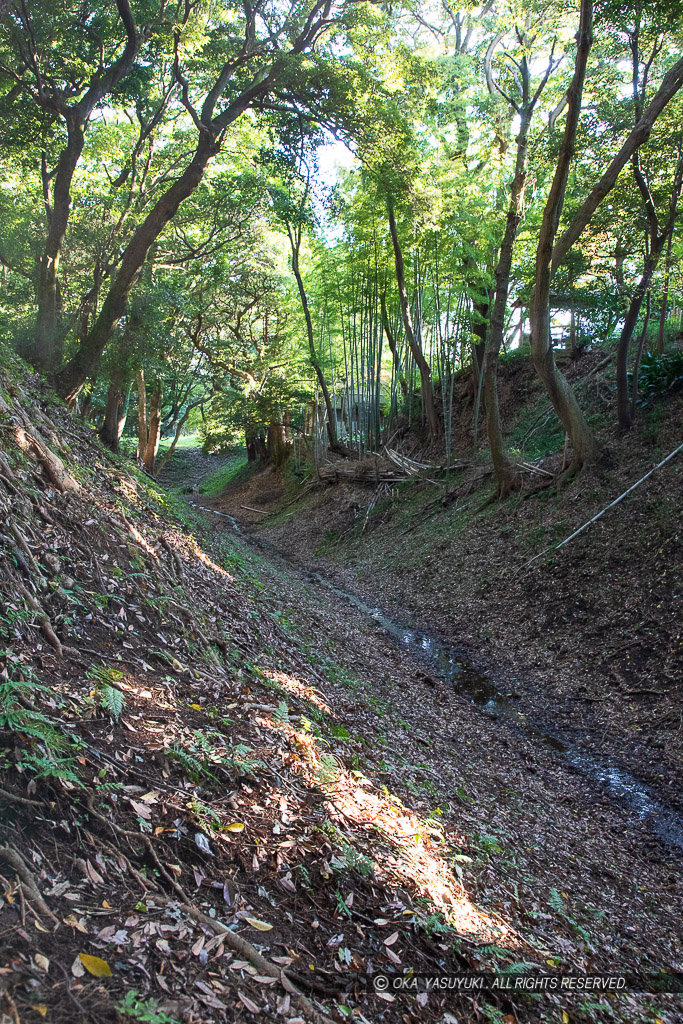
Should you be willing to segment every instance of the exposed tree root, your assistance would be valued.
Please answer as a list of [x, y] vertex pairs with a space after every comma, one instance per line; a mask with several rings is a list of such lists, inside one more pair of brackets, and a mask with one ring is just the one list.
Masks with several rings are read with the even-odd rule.
[[29, 606], [36, 613], [36, 618], [45, 637], [61, 657], [64, 650], [62, 643], [56, 635], [49, 619], [39, 603], [27, 589], [17, 581], [16, 586], [22, 596]]
[[34, 875], [28, 867], [23, 858], [18, 852], [8, 846], [0, 846], [0, 857], [13, 868], [25, 884], [33, 900], [39, 911], [54, 922], [58, 924], [58, 919], [52, 912], [44, 901], [37, 884]]
[[20, 447], [24, 450], [28, 448], [33, 450], [55, 488], [62, 492], [80, 493], [82, 490], [81, 486], [66, 469], [61, 459], [50, 450], [46, 445], [27, 430], [17, 426], [15, 430], [15, 436]]
[[42, 808], [43, 806], [42, 802], [30, 799], [1, 788], [0, 789], [0, 799], [4, 799], [13, 803], [18, 803], [23, 805]]

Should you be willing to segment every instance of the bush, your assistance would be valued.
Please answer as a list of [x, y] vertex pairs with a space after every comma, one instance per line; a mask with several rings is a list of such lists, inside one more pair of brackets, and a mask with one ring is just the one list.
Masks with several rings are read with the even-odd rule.
[[648, 405], [656, 397], [661, 395], [670, 390], [675, 390], [683, 385], [683, 349], [674, 349], [661, 354], [649, 352], [645, 353], [642, 359], [639, 375], [639, 396], [638, 401], [640, 405]]

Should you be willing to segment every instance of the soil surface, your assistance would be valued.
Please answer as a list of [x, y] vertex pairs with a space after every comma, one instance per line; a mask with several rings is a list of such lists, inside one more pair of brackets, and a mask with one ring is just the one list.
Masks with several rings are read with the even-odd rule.
[[[21, 388], [6, 388], [10, 410], [0, 418], [0, 442], [10, 473], [0, 491], [3, 513], [19, 532], [2, 547], [3, 649], [0, 661], [5, 715], [0, 803], [0, 1006], [9, 1021], [87, 1024], [136, 1020], [206, 1024], [217, 1022], [406, 1024], [677, 1023], [683, 1010], [681, 998], [648, 994], [372, 993], [373, 978], [470, 970], [657, 973], [682, 970], [680, 924], [683, 907], [679, 849], [660, 840], [651, 824], [539, 738], [474, 701], [472, 692], [445, 680], [413, 643], [406, 644], [380, 619], [285, 557], [238, 534], [229, 518], [190, 511], [105, 451], [61, 409], [29, 402]], [[256, 494], [282, 494], [282, 481], [271, 475], [233, 493], [232, 502], [258, 507]], [[59, 451], [73, 491], [59, 492], [47, 476], [46, 451]], [[30, 587], [45, 615], [24, 615], [15, 597]], [[300, 531], [298, 555], [313, 558]], [[291, 519], [315, 521], [311, 506]], [[33, 447], [20, 447], [31, 431], [40, 435]]]

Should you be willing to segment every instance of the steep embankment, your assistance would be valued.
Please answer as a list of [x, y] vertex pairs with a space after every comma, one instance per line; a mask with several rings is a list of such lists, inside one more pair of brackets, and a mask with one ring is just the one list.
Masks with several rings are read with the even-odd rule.
[[[278, 502], [261, 496], [273, 494], [272, 473], [254, 477], [238, 491], [228, 491], [215, 507], [231, 512], [279, 550], [389, 611], [395, 618], [428, 631], [460, 650], [463, 658], [479, 666], [503, 695], [513, 693], [518, 708], [574, 744], [600, 756], [605, 754], [658, 790], [666, 801], [682, 806], [683, 734], [680, 709], [683, 696], [683, 637], [681, 630], [683, 547], [679, 501], [683, 488], [683, 454], [676, 457], [560, 552], [552, 548], [621, 494], [683, 440], [683, 402], [677, 397], [660, 402], [629, 436], [616, 441], [606, 430], [603, 462], [558, 493], [554, 487], [491, 503], [491, 476], [473, 483], [478, 467], [455, 474], [449, 504], [442, 503], [443, 490], [428, 480], [414, 480], [377, 496], [372, 487], [345, 486], [310, 490], [291, 505], [298, 491], [289, 485]], [[245, 504], [271, 512], [266, 517], [243, 510]], [[561, 453], [547, 460], [545, 468], [559, 468]], [[528, 487], [539, 480], [528, 476]]]
[[211, 531], [100, 446], [32, 379], [11, 368], [0, 381], [1, 619], [0, 746], [2, 750], [0, 905], [2, 1012], [11, 1021], [282, 1021], [335, 1019], [365, 1022], [655, 1020], [675, 1024], [681, 1006], [670, 996], [573, 997], [477, 994], [371, 994], [372, 975], [476, 968], [651, 971], [679, 968], [680, 890], [672, 853], [663, 848], [653, 858], [651, 834], [533, 742], [500, 733], [344, 600], [246, 546], [231, 529]]

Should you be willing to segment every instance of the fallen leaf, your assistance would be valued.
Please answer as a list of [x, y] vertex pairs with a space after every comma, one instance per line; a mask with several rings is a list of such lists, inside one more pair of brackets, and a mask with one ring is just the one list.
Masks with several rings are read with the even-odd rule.
[[256, 1004], [244, 994], [238, 990], [238, 997], [245, 1007], [251, 1012], [255, 1014], [259, 1013], [261, 1008]]
[[83, 966], [93, 977], [112, 977], [112, 972], [110, 967], [107, 962], [98, 957], [83, 953], [79, 953], [79, 958]]
[[33, 958], [35, 963], [38, 968], [46, 972], [48, 971], [50, 963], [49, 959], [42, 954], [36, 953]]
[[211, 856], [214, 856], [213, 851], [211, 850], [209, 842], [206, 836], [201, 833], [196, 833], [194, 839], [197, 846], [201, 851]]
[[40, 1004], [36, 1004], [32, 1007], [43, 1017], [46, 1017], [47, 1013], [47, 1006], [41, 1003]]
[[75, 929], [84, 934], [87, 934], [87, 929], [80, 920], [78, 920], [75, 914], [71, 912], [67, 917], [63, 919], [65, 924]]
[[393, 933], [384, 940], [384, 944], [387, 946], [391, 946], [396, 942], [399, 937], [399, 933], [400, 932], [396, 931]]
[[238, 833], [243, 831], [245, 827], [245, 824], [240, 822], [232, 822], [225, 826], [225, 830], [235, 833]]
[[139, 816], [146, 820], [150, 820], [152, 816], [152, 812], [147, 805], [129, 798], [130, 803]]
[[81, 962], [79, 957], [77, 956], [72, 964], [71, 971], [74, 977], [79, 978], [83, 977], [85, 974], [85, 970]]
[[283, 988], [289, 993], [296, 993], [297, 990], [293, 984], [286, 975], [283, 970], [280, 973], [280, 981]]
[[157, 802], [157, 798], [161, 792], [158, 790], [153, 790], [141, 795], [139, 799], [145, 803], [152, 803]]
[[251, 926], [255, 928], [260, 931], [268, 931], [272, 929], [273, 925], [252, 917], [245, 917], [244, 920]]

